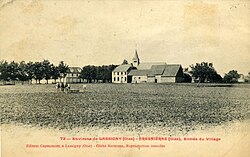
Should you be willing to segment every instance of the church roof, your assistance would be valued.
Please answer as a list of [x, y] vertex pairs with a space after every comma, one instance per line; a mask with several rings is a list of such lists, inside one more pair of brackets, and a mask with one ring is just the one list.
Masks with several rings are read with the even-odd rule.
[[126, 72], [133, 66], [130, 64], [122, 64], [124, 65], [120, 65], [113, 70], [113, 72]]

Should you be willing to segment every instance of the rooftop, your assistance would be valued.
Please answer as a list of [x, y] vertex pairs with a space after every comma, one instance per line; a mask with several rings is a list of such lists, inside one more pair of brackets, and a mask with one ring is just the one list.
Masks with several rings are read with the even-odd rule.
[[162, 75], [164, 71], [166, 66], [169, 66], [167, 65], [152, 65], [149, 76]]
[[136, 70], [131, 70], [128, 75], [129, 76], [147, 76], [150, 72], [150, 70], [138, 70], [134, 69]]
[[178, 72], [181, 67], [181, 65], [179, 64], [169, 64], [171, 65], [167, 65], [165, 68], [164, 73], [163, 71], [163, 76], [176, 76]]
[[148, 69], [152, 69], [150, 68], [154, 65], [166, 65], [166, 63], [164, 62], [143, 62], [145, 63], [140, 63], [138, 67], [136, 68], [139, 70]]
[[69, 67], [69, 73], [80, 73], [82, 69], [79, 67]]
[[113, 72], [125, 72], [129, 70], [132, 66], [131, 64], [122, 64], [124, 65], [120, 65], [113, 70]]

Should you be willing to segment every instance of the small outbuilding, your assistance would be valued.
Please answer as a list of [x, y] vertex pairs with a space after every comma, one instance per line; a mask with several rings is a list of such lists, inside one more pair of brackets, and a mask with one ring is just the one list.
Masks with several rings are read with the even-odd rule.
[[150, 70], [145, 69], [143, 70], [131, 70], [128, 75], [131, 77], [132, 77], [132, 83], [144, 83], [148, 82], [148, 75], [150, 71]]

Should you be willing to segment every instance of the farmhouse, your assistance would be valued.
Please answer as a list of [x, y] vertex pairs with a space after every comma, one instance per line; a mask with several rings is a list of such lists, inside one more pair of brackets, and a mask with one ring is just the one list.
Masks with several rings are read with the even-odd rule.
[[80, 83], [84, 81], [80, 78], [79, 77], [81, 72], [81, 68], [79, 67], [69, 67], [69, 71], [68, 71], [66, 76], [65, 79], [66, 83]]
[[131, 83], [132, 77], [127, 75], [129, 74], [128, 73], [132, 70], [130, 69], [134, 69], [136, 68], [129, 64], [123, 64], [125, 65], [121, 65], [115, 68], [112, 72], [112, 82], [115, 83]]
[[145, 82], [154, 83], [166, 83], [170, 82], [175, 83], [182, 82], [183, 80], [183, 70], [180, 64], [166, 64], [165, 62], [147, 63], [140, 63], [140, 60], [137, 51], [136, 51], [131, 64], [124, 64], [117, 67], [112, 71], [112, 82], [115, 83], [147, 83]]

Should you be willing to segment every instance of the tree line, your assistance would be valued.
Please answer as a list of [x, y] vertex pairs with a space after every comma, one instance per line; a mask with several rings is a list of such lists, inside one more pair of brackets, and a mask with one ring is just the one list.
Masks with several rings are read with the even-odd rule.
[[[0, 81], [19, 81], [23, 82], [28, 81], [29, 83], [33, 79], [40, 84], [40, 81], [44, 79], [46, 80], [46, 83], [48, 83], [48, 80], [53, 79], [55, 84], [57, 79], [60, 79], [60, 83], [64, 79], [69, 71], [69, 66], [62, 61], [57, 65], [52, 64], [49, 60], [44, 60], [40, 62], [28, 62], [22, 61], [18, 63], [14, 61], [9, 62], [2, 60], [0, 63]], [[205, 83], [203, 82], [218, 83], [237, 83], [240, 76], [236, 70], [232, 70], [225, 74], [223, 78], [217, 73], [212, 63], [204, 62], [194, 64], [190, 65], [190, 71], [189, 68], [184, 69], [184, 82], [191, 82], [193, 77], [196, 82]], [[103, 82], [103, 83], [108, 82], [112, 82], [112, 72], [118, 65], [104, 65], [100, 66], [88, 65], [82, 68], [79, 77], [84, 80], [88, 83]], [[129, 64], [125, 59], [122, 64]], [[250, 73], [246, 76], [250, 78]]]
[[91, 83], [100, 82], [100, 81], [104, 83], [109, 82], [111, 83], [112, 81], [112, 71], [118, 66], [116, 65], [106, 65], [100, 66], [88, 65], [83, 67], [80, 76], [80, 78], [87, 80], [87, 83]]
[[[194, 65], [190, 65], [191, 70], [189, 72], [187, 67], [184, 71], [191, 73], [192, 77], [194, 77], [195, 81], [202, 83], [206, 82], [215, 83], [236, 83], [240, 77], [240, 74], [236, 71], [238, 70], [231, 70], [227, 73], [225, 75], [223, 78], [216, 72], [215, 68], [214, 68], [212, 63], [204, 62], [200, 62], [202, 63], [197, 63]], [[249, 77], [250, 79], [250, 72], [249, 72], [247, 77]]]
[[[55, 84], [57, 79], [60, 79], [60, 83], [66, 76], [68, 72], [69, 74], [69, 66], [62, 61], [57, 65], [52, 64], [49, 60], [44, 60], [40, 62], [27, 62], [23, 61], [19, 62], [20, 63], [14, 61], [8, 62], [4, 60], [0, 61], [0, 80], [3, 81], [16, 81], [27, 82], [27, 81], [31, 83], [32, 79], [36, 80], [36, 84], [39, 83], [39, 85], [41, 80], [45, 79], [47, 84], [48, 84], [48, 80], [53, 79]], [[79, 77], [80, 78], [87, 81], [88, 83], [97, 82], [111, 82], [112, 80], [112, 73], [113, 69], [118, 65], [107, 65], [99, 66], [87, 65], [89, 66], [84, 66], [81, 70]]]
[[38, 83], [40, 84], [41, 79], [45, 79], [47, 84], [49, 79], [54, 79], [55, 83], [57, 79], [61, 79], [65, 77], [69, 69], [68, 65], [66, 64], [62, 61], [57, 65], [52, 64], [49, 60], [44, 60], [40, 62], [31, 62], [31, 61], [27, 63], [24, 61], [18, 62], [20, 63], [13, 61], [8, 63], [8, 62], [4, 60], [0, 61], [0, 80], [3, 81], [14, 81], [29, 82], [33, 79]]

